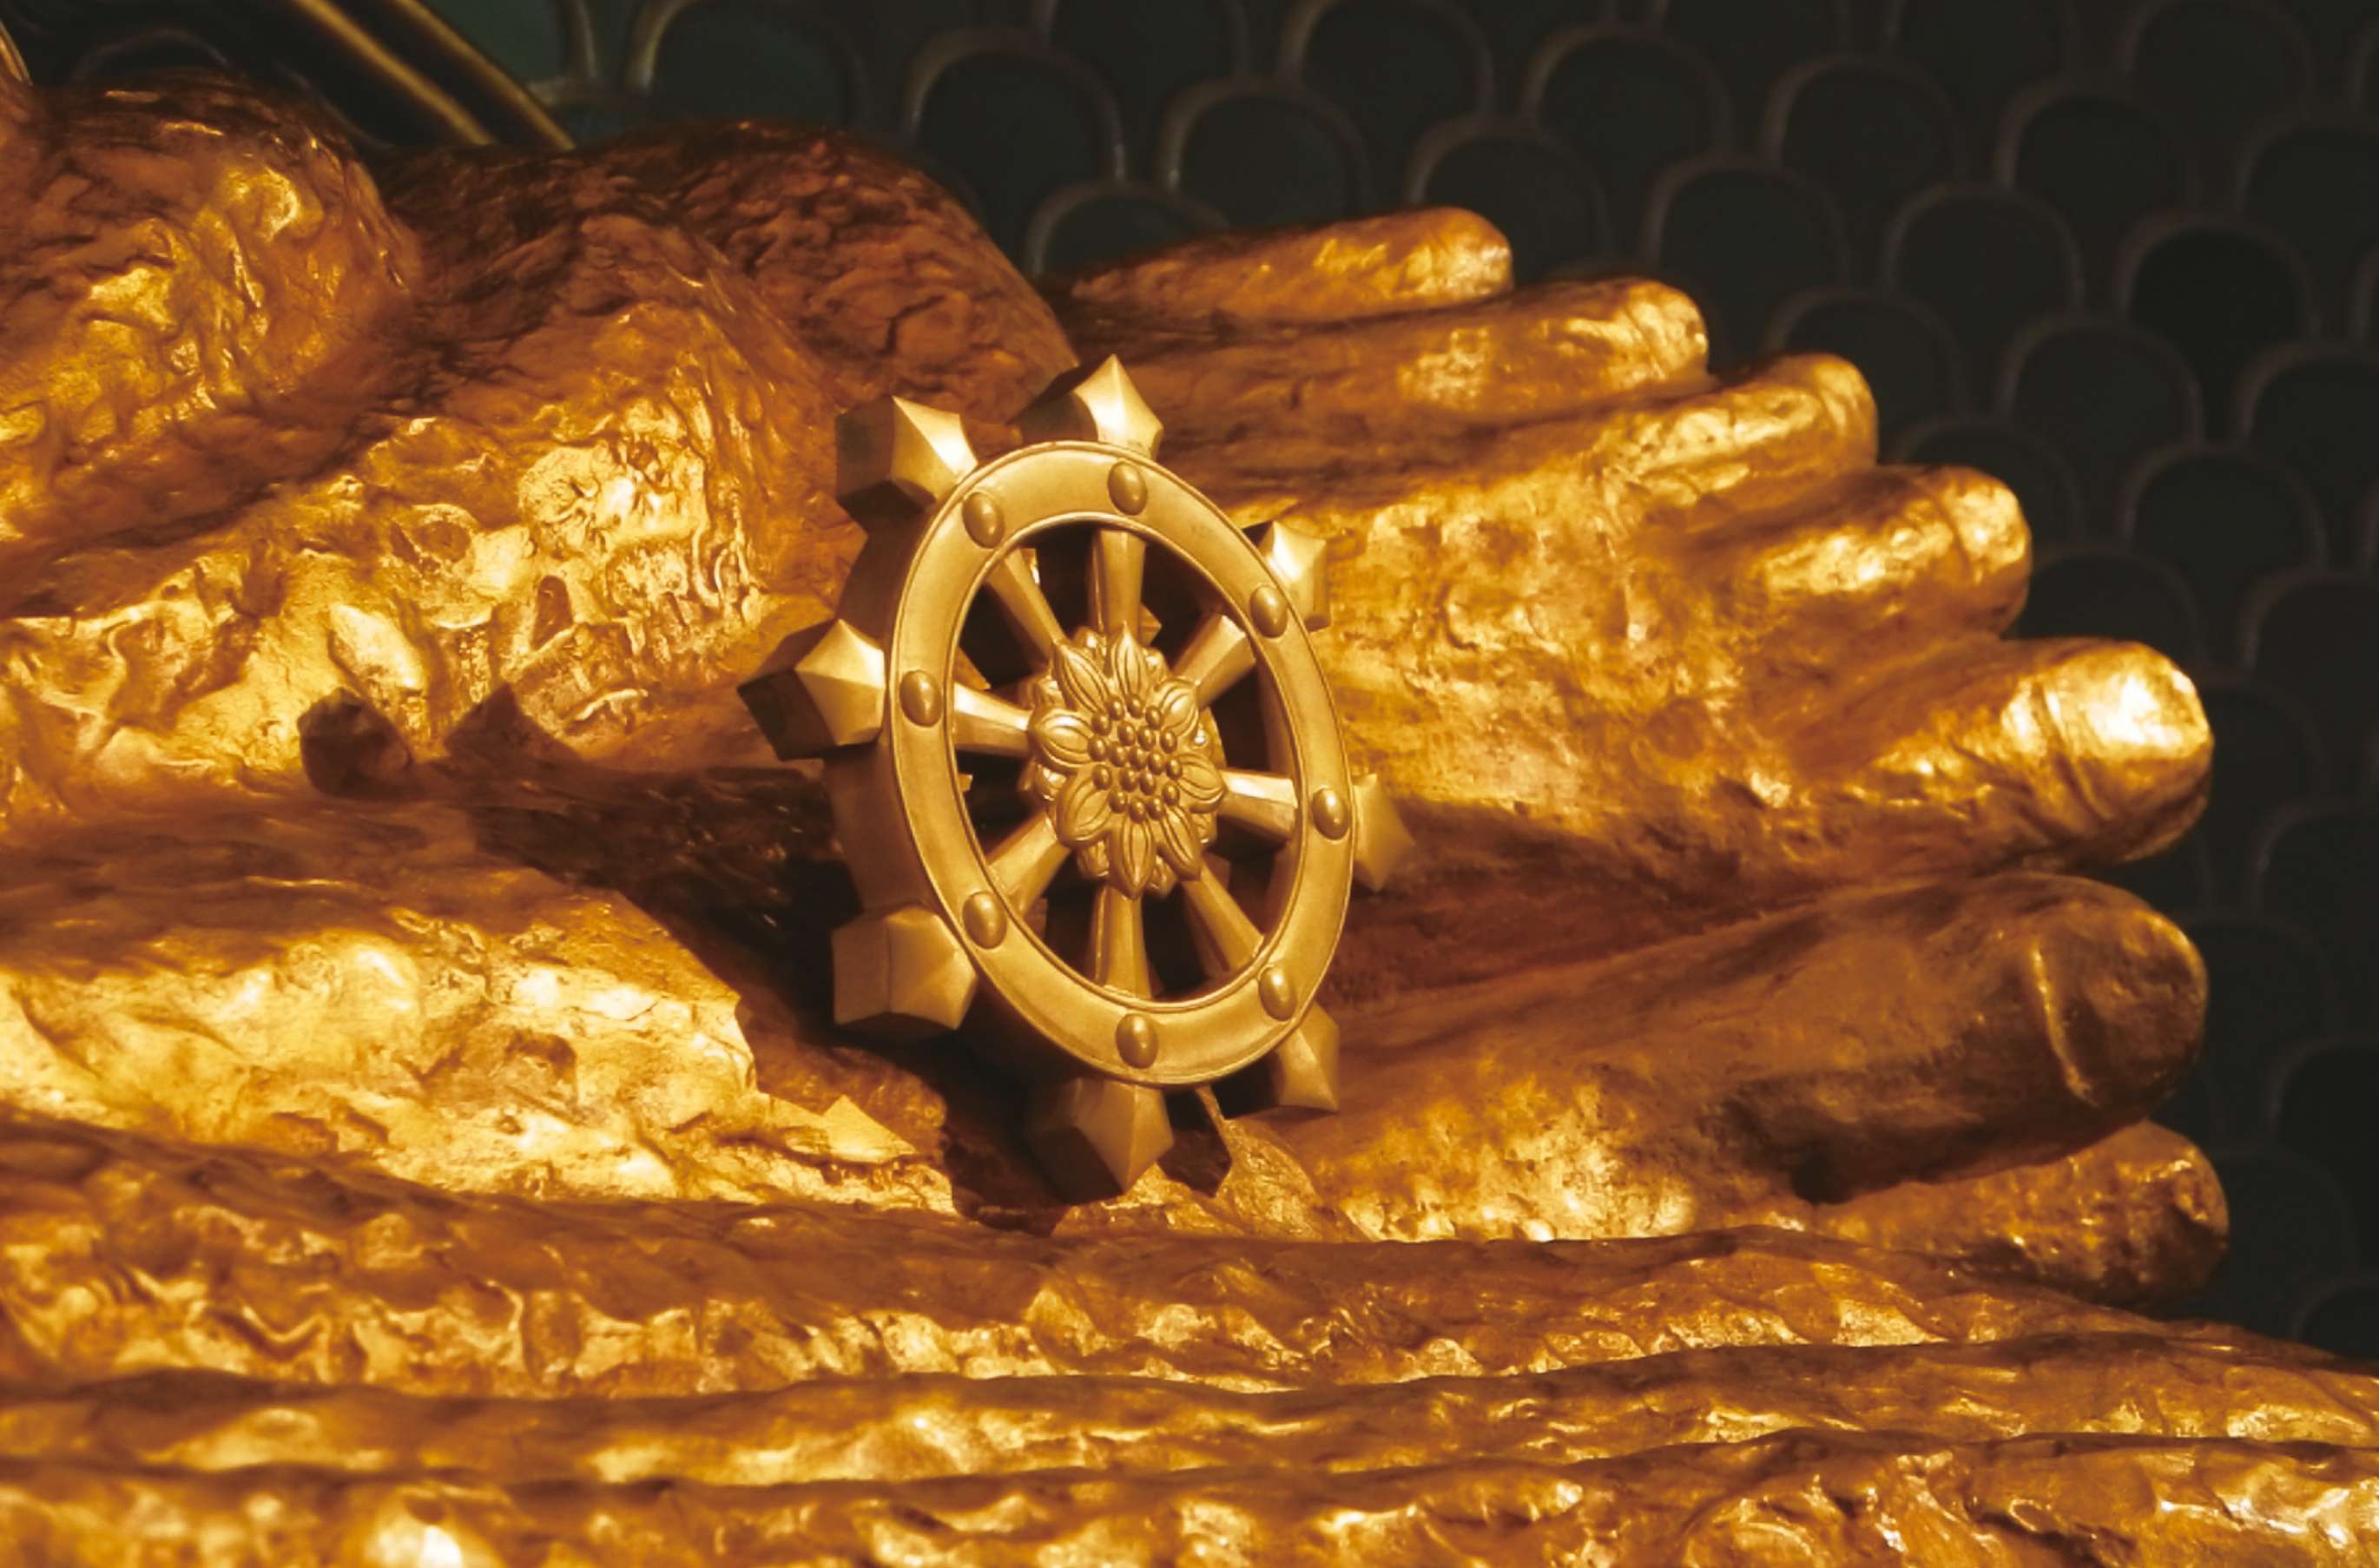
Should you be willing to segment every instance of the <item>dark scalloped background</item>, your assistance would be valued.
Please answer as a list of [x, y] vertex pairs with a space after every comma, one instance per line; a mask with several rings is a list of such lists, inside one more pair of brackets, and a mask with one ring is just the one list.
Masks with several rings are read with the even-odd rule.
[[[586, 139], [658, 119], [754, 114], [839, 122], [900, 144], [965, 197], [1028, 271], [1067, 266], [1221, 226], [1320, 220], [1419, 201], [1474, 207], [1511, 235], [1524, 277], [1644, 271], [1680, 283], [1703, 303], [1720, 366], [1789, 348], [1841, 353], [1874, 384], [1889, 457], [1976, 465], [2014, 487], [2035, 532], [2039, 566], [2023, 632], [2131, 637], [2167, 651], [2198, 680], [2218, 737], [2213, 806], [2180, 848], [2116, 877], [2180, 920], [2205, 955], [2214, 985], [2205, 1060], [2161, 1117], [2212, 1151], [2231, 1199], [2232, 1258], [2193, 1309], [2373, 1357], [2379, 1349], [2379, 0], [431, 0]], [[172, 62], [185, 47], [155, 34], [100, 67]]]

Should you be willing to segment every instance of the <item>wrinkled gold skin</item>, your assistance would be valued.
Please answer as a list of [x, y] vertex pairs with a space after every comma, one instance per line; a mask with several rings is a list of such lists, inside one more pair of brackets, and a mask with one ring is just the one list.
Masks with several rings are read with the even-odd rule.
[[[1871, 404], [1847, 367], [1808, 358], [1714, 381], [1687, 302], [1649, 283], [1512, 286], [1502, 239], [1467, 214], [1422, 211], [1297, 234], [1221, 236], [1033, 291], [928, 182], [829, 134], [758, 126], [682, 131], [581, 155], [439, 154], [372, 177], [303, 114], [221, 85], [36, 96], [0, 78], [0, 1539], [38, 1563], [457, 1563], [1347, 1562], [2359, 1562], [2379, 1534], [2379, 1385], [2365, 1369], [2241, 1333], [2131, 1314], [2203, 1279], [2227, 1222], [2204, 1156], [2143, 1120], [2193, 1053], [2204, 982], [2183, 937], [2131, 899], [2063, 874], [2167, 843], [2198, 809], [2210, 742], [2188, 682], [2144, 648], [1999, 641], [2023, 592], [2029, 546], [2008, 492], [1975, 474], [1875, 467]], [[1356, 903], [1333, 983], [1346, 1070], [1337, 1116], [1226, 1118], [1185, 1099], [1172, 1152], [1119, 1200], [1062, 1204], [1017, 1146], [1015, 1086], [946, 1046], [864, 1049], [831, 1031], [825, 936], [854, 910], [815, 778], [767, 762], [734, 686], [837, 598], [859, 536], [829, 499], [835, 414], [888, 392], [964, 411], [984, 451], [1050, 376], [1117, 352], [1167, 426], [1166, 461], [1245, 523], [1280, 515], [1332, 539], [1333, 625], [1317, 636], [1358, 763], [1387, 777], [1419, 840], [1399, 890]]]

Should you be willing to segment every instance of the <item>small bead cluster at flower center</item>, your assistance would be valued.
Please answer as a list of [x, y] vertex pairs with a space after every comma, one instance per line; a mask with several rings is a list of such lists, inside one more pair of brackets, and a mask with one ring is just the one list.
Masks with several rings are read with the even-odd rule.
[[1091, 718], [1093, 782], [1108, 794], [1112, 808], [1134, 821], [1152, 821], [1163, 810], [1181, 806], [1179, 741], [1134, 703]]

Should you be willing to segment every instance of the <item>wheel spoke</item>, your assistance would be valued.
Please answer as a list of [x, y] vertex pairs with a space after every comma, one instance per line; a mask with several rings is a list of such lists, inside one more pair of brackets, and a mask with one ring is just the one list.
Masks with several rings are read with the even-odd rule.
[[1054, 662], [1057, 647], [1066, 635], [1056, 614], [1032, 572], [1026, 551], [1011, 549], [996, 563], [984, 582], [1006, 618], [1026, 645], [1038, 666], [1045, 669]]
[[1013, 831], [987, 856], [993, 881], [1019, 916], [1023, 915], [1041, 899], [1071, 852], [1057, 838], [1053, 817], [1044, 809]]
[[1180, 883], [1199, 955], [1210, 977], [1219, 979], [1240, 971], [1252, 959], [1262, 941], [1261, 934], [1229, 891], [1226, 881], [1229, 868], [1221, 860], [1209, 856], [1202, 875]]
[[1244, 630], [1232, 619], [1218, 612], [1210, 614], [1174, 665], [1174, 674], [1194, 686], [1202, 704], [1210, 706], [1254, 668], [1254, 651]]
[[1098, 889], [1093, 934], [1093, 978], [1103, 986], [1143, 998], [1153, 995], [1153, 983], [1147, 954], [1142, 900], [1104, 883]]
[[954, 682], [950, 691], [950, 731], [952, 745], [960, 752], [1022, 757], [1030, 754], [1029, 724], [1032, 716], [1023, 708], [988, 692]]
[[1102, 528], [1095, 537], [1091, 589], [1093, 623], [1103, 634], [1112, 639], [1128, 633], [1139, 636], [1146, 543], [1140, 536], [1119, 528]]
[[1223, 775], [1226, 796], [1217, 812], [1221, 818], [1274, 842], [1286, 841], [1295, 834], [1300, 818], [1295, 780], [1278, 774], [1225, 769]]
[[1171, 1148], [1174, 1139], [1163, 1090], [1090, 1074], [1036, 1087], [1029, 1094], [1024, 1131], [1041, 1163], [1069, 1197], [1083, 1200], [1113, 1197], [1129, 1188], [1141, 1173]]

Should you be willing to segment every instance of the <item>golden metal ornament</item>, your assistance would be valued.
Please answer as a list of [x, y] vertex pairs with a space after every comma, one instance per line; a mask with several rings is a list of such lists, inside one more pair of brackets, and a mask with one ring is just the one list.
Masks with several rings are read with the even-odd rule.
[[1223, 1080], [1235, 1108], [1336, 1109], [1337, 1028], [1314, 1001], [1338, 943], [1353, 881], [1377, 887], [1408, 839], [1375, 780], [1352, 777], [1329, 691], [1308, 634], [1328, 621], [1322, 541], [1275, 522], [1247, 535], [1153, 456], [1162, 428], [1117, 360], [1061, 379], [1019, 422], [1030, 445], [980, 463], [957, 415], [892, 397], [846, 414], [839, 427], [839, 493], [870, 534], [833, 621], [789, 638], [743, 694], [780, 757], [823, 757], [839, 836], [865, 911], [834, 936], [837, 1022], [895, 1038], [971, 1030], [1034, 1084], [1026, 1130], [1044, 1166], [1069, 1191], [1088, 1197], [1126, 1189], [1171, 1143], [1165, 1092]]

